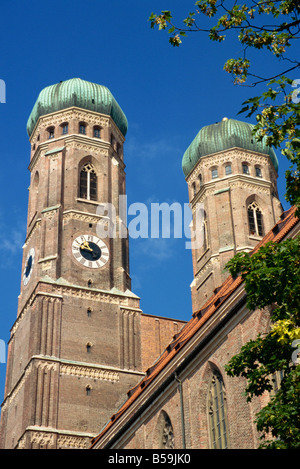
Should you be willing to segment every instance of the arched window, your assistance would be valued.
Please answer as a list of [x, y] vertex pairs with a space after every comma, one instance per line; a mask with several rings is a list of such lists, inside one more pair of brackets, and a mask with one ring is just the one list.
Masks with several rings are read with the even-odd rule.
[[94, 126], [93, 131], [93, 136], [97, 138], [100, 138], [101, 134], [101, 130], [99, 126]]
[[86, 386], [86, 395], [89, 396], [91, 395], [91, 388], [88, 384], [88, 386]]
[[174, 436], [173, 427], [170, 419], [167, 413], [163, 410], [162, 410], [159, 417], [158, 424], [159, 439], [158, 443], [159, 449], [174, 449]]
[[242, 164], [243, 174], [247, 174], [248, 176], [250, 174], [249, 169], [249, 167], [247, 163], [244, 163]]
[[197, 183], [193, 182], [191, 187], [192, 189], [192, 196], [194, 197], [196, 193], [196, 184]]
[[80, 172], [80, 198], [96, 201], [97, 199], [97, 176], [94, 167], [91, 163], [86, 163], [83, 167]]
[[68, 123], [63, 123], [62, 125], [61, 123], [62, 135], [64, 135], [68, 134]]
[[209, 423], [211, 444], [211, 449], [226, 449], [229, 447], [228, 442], [227, 419], [227, 411], [225, 389], [223, 380], [221, 374], [215, 370], [212, 378], [209, 391], [208, 410]]
[[207, 222], [207, 218], [206, 213], [204, 210], [203, 219], [203, 251], [205, 251], [207, 250], [209, 246], [208, 243], [208, 235]]
[[232, 174], [232, 169], [231, 164], [226, 164], [225, 167], [225, 174], [228, 175]]
[[34, 202], [34, 211], [38, 210], [37, 209], [38, 203], [39, 197], [38, 199], [39, 185], [39, 174], [37, 170], [34, 176], [32, 187], [32, 195]]
[[89, 343], [86, 344], [86, 349], [87, 353], [90, 353], [91, 351], [92, 345]]
[[54, 138], [54, 132], [55, 128], [54, 127], [50, 127], [47, 129], [48, 135], [48, 139], [50, 139]]
[[85, 135], [86, 133], [86, 124], [84, 122], [80, 122], [79, 125], [79, 133]]
[[217, 178], [218, 178], [218, 170], [217, 168], [213, 168], [211, 171], [211, 173], [212, 179]]
[[255, 169], [256, 177], [258, 177], [262, 178], [262, 172], [260, 167], [256, 166]]
[[247, 208], [248, 214], [249, 230], [250, 234], [255, 235], [263, 236], [263, 218], [262, 213], [259, 207], [255, 201], [252, 202], [252, 203], [248, 205], [248, 210]]
[[200, 189], [202, 187], [203, 183], [202, 173], [201, 175], [200, 173], [198, 179], [199, 179], [199, 183]]

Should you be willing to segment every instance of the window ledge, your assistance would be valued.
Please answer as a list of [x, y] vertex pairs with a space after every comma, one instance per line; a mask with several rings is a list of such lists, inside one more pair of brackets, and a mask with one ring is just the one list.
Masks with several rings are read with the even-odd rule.
[[250, 239], [254, 240], [259, 241], [263, 239], [263, 236], [255, 235], [249, 235], [249, 239]]
[[80, 198], [75, 199], [78, 201], [76, 202], [89, 203], [87, 204], [98, 205], [96, 206], [100, 205], [104, 205], [102, 204], [98, 201], [94, 201], [86, 199]]

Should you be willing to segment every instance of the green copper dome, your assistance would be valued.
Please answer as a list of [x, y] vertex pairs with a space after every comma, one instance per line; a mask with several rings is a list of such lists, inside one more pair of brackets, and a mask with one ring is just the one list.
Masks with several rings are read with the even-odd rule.
[[86, 81], [79, 78], [73, 78], [44, 88], [40, 93], [27, 122], [27, 131], [30, 136], [39, 118], [44, 115], [73, 106], [105, 114], [110, 115], [124, 136], [127, 134], [128, 123], [125, 115], [110, 91], [104, 86]]
[[197, 135], [183, 155], [182, 166], [185, 177], [189, 174], [201, 157], [236, 147], [269, 155], [276, 171], [278, 172], [278, 161], [275, 153], [273, 149], [266, 145], [266, 138], [258, 142], [252, 134], [254, 125], [236, 120], [224, 118], [221, 122], [203, 127]]

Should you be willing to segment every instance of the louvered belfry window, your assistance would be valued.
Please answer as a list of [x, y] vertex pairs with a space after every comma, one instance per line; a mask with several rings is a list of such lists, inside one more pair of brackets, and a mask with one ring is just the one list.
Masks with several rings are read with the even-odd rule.
[[250, 234], [255, 235], [263, 236], [263, 218], [262, 213], [259, 207], [255, 201], [248, 206], [248, 212], [249, 230]]
[[86, 163], [81, 170], [80, 175], [80, 198], [95, 201], [97, 200], [97, 177], [96, 172], [94, 166], [90, 163]]

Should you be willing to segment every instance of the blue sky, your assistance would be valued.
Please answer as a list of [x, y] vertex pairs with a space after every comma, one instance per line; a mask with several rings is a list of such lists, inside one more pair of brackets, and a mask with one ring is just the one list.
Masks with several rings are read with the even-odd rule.
[[[0, 78], [6, 82], [6, 103], [0, 103], [0, 151], [2, 162], [0, 177], [1, 204], [0, 209], [1, 256], [0, 269], [1, 290], [0, 339], [7, 343], [17, 312], [17, 301], [20, 290], [22, 251], [26, 230], [29, 175], [28, 167], [30, 150], [26, 127], [26, 123], [39, 92], [46, 86], [71, 78], [76, 77], [108, 86], [125, 113], [129, 123], [124, 152], [126, 166], [128, 203], [177, 202], [183, 204], [188, 202], [187, 188], [181, 166], [183, 153], [203, 126], [219, 121], [224, 117], [246, 120], [237, 114], [244, 100], [259, 93], [262, 89], [233, 86], [231, 77], [222, 70], [227, 58], [243, 54], [239, 44], [230, 39], [221, 45], [209, 41], [204, 34], [197, 33], [186, 39], [180, 48], [173, 48], [168, 42], [167, 33], [151, 30], [147, 20], [151, 13], [170, 9], [182, 17], [192, 9], [192, 3], [179, 0], [108, 0], [84, 0], [54, 0], [50, 2], [14, 0], [0, 0], [1, 27], [0, 32]], [[146, 313], [188, 320], [191, 314], [190, 284], [192, 280], [192, 265], [191, 252], [185, 248], [186, 239], [130, 239], [130, 253], [132, 290], [141, 297], [141, 308]], [[280, 166], [278, 187], [284, 208], [289, 208], [284, 199], [285, 187], [284, 173], [288, 166], [277, 151]], [[267, 68], [268, 73], [278, 72], [278, 64], [264, 55], [258, 55], [257, 72]], [[3, 398], [6, 364], [0, 363], [0, 402]]]

